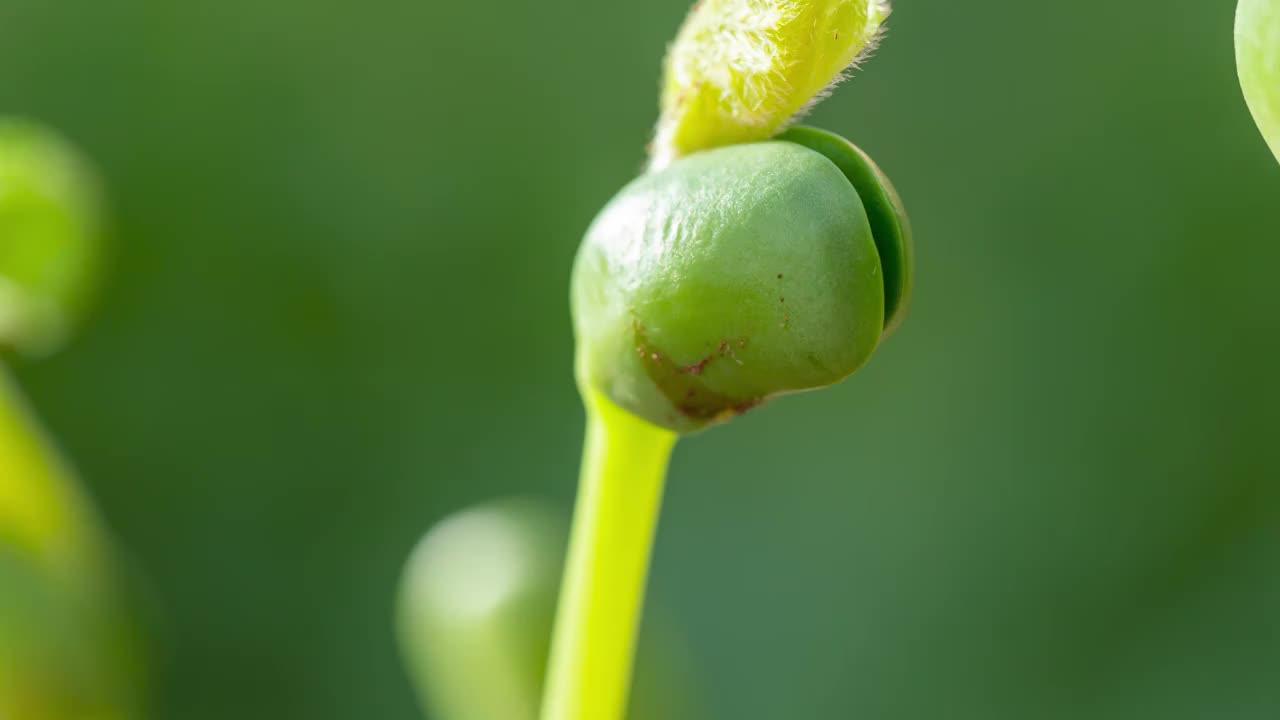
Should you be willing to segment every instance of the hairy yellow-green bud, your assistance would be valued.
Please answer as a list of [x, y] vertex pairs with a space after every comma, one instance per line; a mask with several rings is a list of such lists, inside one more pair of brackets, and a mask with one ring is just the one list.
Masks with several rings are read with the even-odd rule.
[[668, 54], [661, 100], [661, 114], [653, 147], [653, 167], [662, 168], [678, 157], [709, 148], [769, 139], [826, 92], [874, 46], [890, 5], [886, 0], [701, 0], [692, 10]]

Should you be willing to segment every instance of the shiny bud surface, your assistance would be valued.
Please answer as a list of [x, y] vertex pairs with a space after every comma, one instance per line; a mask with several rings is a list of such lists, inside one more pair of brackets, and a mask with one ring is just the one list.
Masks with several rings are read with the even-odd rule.
[[795, 128], [776, 140], [732, 146], [696, 153], [629, 184], [605, 207], [588, 231], [575, 263], [572, 298], [577, 339], [579, 383], [602, 392], [617, 404], [655, 424], [689, 433], [735, 416], [776, 395], [832, 385], [862, 367], [905, 307], [910, 284], [910, 248], [905, 218], [892, 188], [865, 155], [835, 135], [811, 128]]

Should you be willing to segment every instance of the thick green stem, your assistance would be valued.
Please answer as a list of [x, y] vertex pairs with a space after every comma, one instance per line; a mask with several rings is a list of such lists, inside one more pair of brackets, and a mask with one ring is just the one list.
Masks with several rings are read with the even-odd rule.
[[622, 720], [626, 709], [635, 643], [642, 608], [652, 540], [659, 514], [668, 460], [677, 437], [673, 432], [650, 424], [621, 409], [596, 392], [586, 392], [587, 435], [566, 573], [562, 588], [543, 705], [542, 720]]

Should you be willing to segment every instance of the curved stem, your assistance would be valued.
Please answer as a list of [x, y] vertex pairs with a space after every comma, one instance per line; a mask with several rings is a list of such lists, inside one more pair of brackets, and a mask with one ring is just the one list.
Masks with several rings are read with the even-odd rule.
[[71, 472], [38, 425], [14, 382], [0, 365], [0, 542], [13, 542], [35, 555], [48, 567], [66, 570], [73, 576], [98, 566], [97, 549], [101, 540], [95, 537], [97, 530], [96, 519], [87, 505]]
[[587, 429], [583, 463], [565, 578], [563, 582], [542, 711], [542, 720], [621, 720], [626, 708], [636, 636], [641, 612], [653, 535], [659, 514], [668, 461], [677, 436], [624, 411], [599, 394], [586, 391]]
[[[48, 636], [77, 661], [65, 667], [62, 653], [45, 659], [58, 665], [39, 665], [35, 677], [54, 669], [45, 679], [53, 683], [34, 690], [37, 702], [60, 708], [74, 696], [77, 707], [96, 718], [126, 720], [143, 716], [145, 651], [125, 585], [121, 583], [108, 532], [72, 470], [40, 426], [5, 367], [0, 364], [0, 554], [15, 551], [38, 571], [35, 582], [50, 582], [47, 589], [69, 599], [67, 605], [58, 604], [60, 614], [47, 616], [70, 624], [65, 627], [33, 626], [23, 630]], [[9, 717], [8, 698], [0, 697], [0, 716]], [[50, 693], [65, 693], [71, 678], [75, 679], [75, 692], [65, 697]], [[75, 636], [64, 635], [74, 628]]]

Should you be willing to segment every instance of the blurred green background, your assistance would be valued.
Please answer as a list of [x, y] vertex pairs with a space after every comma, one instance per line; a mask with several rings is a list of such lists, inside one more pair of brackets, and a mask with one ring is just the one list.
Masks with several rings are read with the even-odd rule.
[[[1275, 718], [1280, 709], [1280, 314], [1280, 171], [1249, 119], [1233, 75], [1231, 2], [1136, 0], [1097, 7], [1017, 1], [902, 0], [880, 53], [811, 119], [867, 148], [902, 191], [916, 230], [920, 275], [911, 318], [864, 371], [835, 390], [780, 401], [677, 448], [650, 593], [684, 629], [713, 718]], [[18, 367], [18, 375], [146, 577], [161, 621], [157, 718], [420, 718], [391, 633], [395, 580], [414, 542], [431, 523], [466, 504], [510, 493], [547, 494], [568, 504], [576, 475], [582, 419], [572, 380], [567, 291], [571, 255], [594, 212], [639, 169], [655, 109], [660, 56], [687, 8], [686, 0], [641, 3], [274, 0], [0, 0], [0, 113], [32, 116], [59, 128], [99, 163], [114, 203], [114, 268], [92, 328], [59, 357]]]

